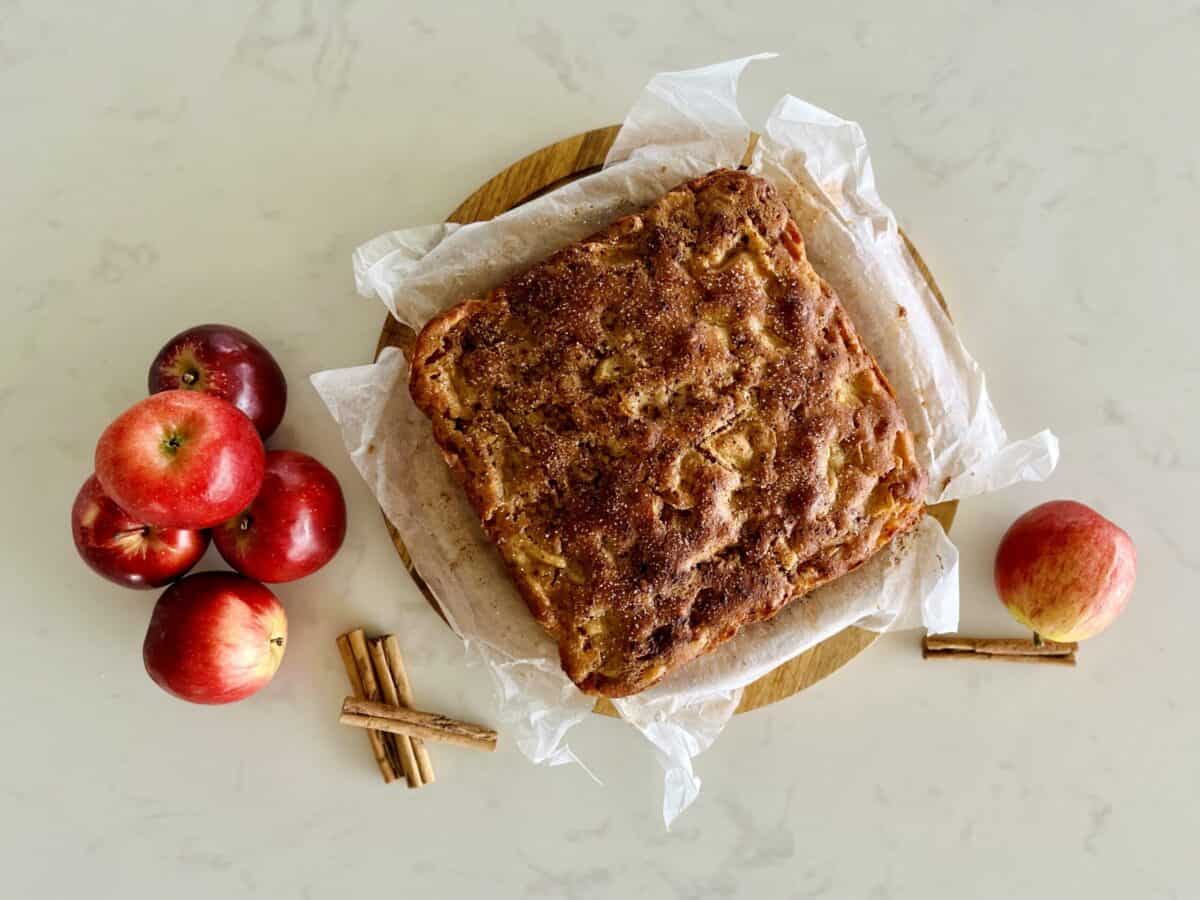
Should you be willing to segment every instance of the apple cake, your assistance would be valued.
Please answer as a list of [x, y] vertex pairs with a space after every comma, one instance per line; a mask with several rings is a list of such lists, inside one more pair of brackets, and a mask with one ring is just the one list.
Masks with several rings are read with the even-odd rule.
[[883, 374], [834, 294], [806, 259], [802, 236], [772, 185], [746, 173], [718, 170], [678, 187], [644, 210], [564, 249], [479, 298], [465, 300], [432, 319], [419, 334], [411, 359], [410, 394], [432, 423], [433, 436], [537, 621], [556, 639], [565, 673], [585, 692], [613, 697], [632, 694], [822, 585], [860, 565], [920, 518], [925, 482], [904, 417]]

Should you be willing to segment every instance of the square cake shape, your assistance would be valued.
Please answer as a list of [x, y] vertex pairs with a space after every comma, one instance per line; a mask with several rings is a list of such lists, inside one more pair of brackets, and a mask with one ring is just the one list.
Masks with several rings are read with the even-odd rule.
[[887, 381], [833, 293], [807, 262], [801, 235], [771, 184], [745, 173], [719, 170], [675, 188], [654, 204], [561, 251], [478, 299], [462, 302], [428, 322], [413, 350], [410, 389], [416, 404], [431, 420], [436, 441], [534, 616], [557, 641], [564, 670], [583, 691], [614, 697], [632, 694], [816, 588], [859, 566], [920, 517], [925, 483], [908, 429]]

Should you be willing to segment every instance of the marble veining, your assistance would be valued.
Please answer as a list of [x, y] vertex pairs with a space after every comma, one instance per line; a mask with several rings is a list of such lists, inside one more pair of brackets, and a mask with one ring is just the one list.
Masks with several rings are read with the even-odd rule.
[[[1200, 502], [1200, 354], [1200, 251], [1194, 219], [1200, 171], [1196, 3], [1091, 4], [872, 3], [852, 9], [738, 2], [405, 4], [360, 0], [123, 4], [0, 1], [0, 422], [0, 610], [11, 689], [0, 693], [6, 732], [0, 827], [6, 897], [130, 898], [291, 897], [836, 898], [1189, 897], [1195, 894], [1194, 836], [1200, 829], [1193, 636], [1200, 627], [1200, 560], [1191, 523]], [[490, 683], [412, 585], [306, 374], [370, 360], [381, 322], [377, 304], [355, 296], [348, 254], [365, 237], [441, 217], [490, 174], [549, 140], [619, 119], [648, 76], [766, 49], [782, 55], [747, 71], [741, 100], [760, 115], [789, 91], [864, 124], [880, 189], [929, 263], [1014, 435], [1051, 423], [1063, 442], [1055, 479], [962, 505], [952, 536], [960, 547], [965, 631], [1016, 633], [991, 591], [991, 556], [1002, 529], [1030, 505], [1062, 495], [1088, 501], [1126, 527], [1139, 545], [1139, 586], [1125, 618], [1081, 650], [1078, 670], [922, 662], [914, 635], [887, 636], [837, 675], [787, 702], [738, 718], [697, 762], [703, 793], [669, 833], [660, 824], [660, 770], [645, 742], [617, 721], [594, 717], [571, 735], [571, 746], [605, 783], [575, 768], [535, 769], [505, 743], [494, 756], [435, 747], [438, 784], [419, 792], [381, 786], [362, 736], [335, 724], [344, 687], [332, 637], [355, 624], [400, 633], [419, 704], [496, 725]], [[66, 515], [103, 426], [144, 392], [147, 364], [166, 337], [200, 321], [230, 321], [258, 335], [276, 351], [293, 390], [275, 445], [303, 449], [331, 465], [352, 511], [347, 544], [327, 570], [279, 590], [291, 622], [291, 645], [276, 681], [252, 702], [199, 710], [168, 699], [144, 677], [139, 649], [153, 598], [96, 581], [73, 554]]]

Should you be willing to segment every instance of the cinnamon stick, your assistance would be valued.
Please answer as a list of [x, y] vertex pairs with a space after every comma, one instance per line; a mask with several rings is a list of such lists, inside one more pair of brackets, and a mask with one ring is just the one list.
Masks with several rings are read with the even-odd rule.
[[347, 725], [428, 739], [488, 751], [496, 750], [497, 732], [486, 727], [456, 720], [440, 715], [347, 696], [343, 702], [342, 713], [338, 721]]
[[[394, 679], [380, 639], [373, 639], [368, 642], [367, 646], [383, 700], [392, 705], [400, 704]], [[405, 735], [392, 735], [399, 760], [409, 788], [417, 788], [423, 785], [411, 738]]]
[[[343, 634], [336, 639], [337, 646], [349, 681], [355, 697], [366, 699], [365, 690], [349, 638], [349, 634]], [[376, 731], [368, 731], [367, 735], [374, 756], [385, 783], [390, 783], [396, 780], [396, 773], [385, 748], [382, 735]]]
[[964, 658], [1072, 666], [1076, 664], [1077, 643], [1066, 643], [1004, 638], [976, 638], [958, 635], [929, 635], [923, 639], [923, 658]]
[[[373, 701], [381, 701], [380, 687], [371, 662], [364, 631], [360, 628], [348, 633], [351, 650], [363, 685], [365, 699]], [[387, 733], [378, 735], [394, 773], [398, 776], [402, 769], [394, 739]]]
[[[390, 634], [384, 636], [381, 640], [389, 670], [394, 680], [399, 700], [397, 704], [410, 708], [415, 706], [411, 689], [396, 636]], [[415, 737], [410, 739], [418, 765], [421, 779], [424, 784], [433, 783], [435, 777], [429, 752], [421, 738]]]
[[1065, 666], [1072, 667], [1076, 666], [1077, 662], [1075, 655], [1061, 656], [1010, 655], [1004, 654], [991, 654], [968, 651], [948, 650], [950, 651], [928, 651], [923, 654], [924, 658], [931, 659], [946, 659], [950, 658], [983, 661], [990, 661]]

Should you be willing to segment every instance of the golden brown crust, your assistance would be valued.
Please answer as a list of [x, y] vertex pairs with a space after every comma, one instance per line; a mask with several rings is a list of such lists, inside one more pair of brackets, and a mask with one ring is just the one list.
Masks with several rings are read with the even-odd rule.
[[557, 639], [564, 670], [584, 691], [613, 697], [634, 693], [797, 598], [859, 565], [919, 518], [925, 484], [903, 416], [884, 377], [834, 295], [806, 260], [801, 235], [771, 185], [749, 174], [720, 170], [674, 189], [649, 208], [565, 249], [479, 299], [459, 304], [428, 323], [415, 344], [410, 387], [415, 403], [432, 419], [434, 436], [537, 620]]

